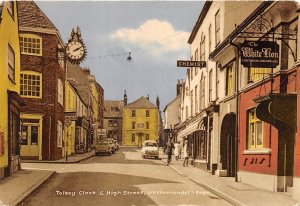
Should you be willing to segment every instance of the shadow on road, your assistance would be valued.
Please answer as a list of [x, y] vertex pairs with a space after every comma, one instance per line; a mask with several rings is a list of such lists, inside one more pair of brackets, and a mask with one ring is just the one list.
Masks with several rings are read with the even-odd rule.
[[55, 174], [20, 205], [62, 205], [138, 205], [156, 205], [156, 203], [138, 188], [137, 185], [146, 184], [178, 183], [177, 182], [169, 181], [160, 179], [118, 174], [105, 173], [101, 172], [97, 173], [93, 172], [76, 172], [70, 173]]

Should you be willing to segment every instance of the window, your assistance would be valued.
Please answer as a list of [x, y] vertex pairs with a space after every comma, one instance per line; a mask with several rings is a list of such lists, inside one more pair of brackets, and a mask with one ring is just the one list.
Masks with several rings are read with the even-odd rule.
[[131, 141], [134, 142], [135, 142], [135, 134], [132, 134]]
[[198, 111], [198, 94], [197, 96], [198, 90], [198, 86], [195, 86], [195, 112], [197, 115]]
[[120, 111], [118, 107], [111, 107], [111, 111], [113, 112], [117, 112]]
[[135, 122], [132, 122], [132, 129], [135, 129]]
[[191, 92], [191, 96], [190, 100], [191, 104], [191, 116], [193, 116], [193, 110], [194, 104], [193, 106], [194, 101], [193, 97], [194, 93], [193, 95], [193, 89]]
[[148, 110], [146, 110], [146, 117], [150, 117], [150, 111]]
[[[193, 80], [193, 67], [191, 67], [190, 74], [191, 80]], [[195, 60], [194, 59], [193, 55], [191, 58], [191, 61]]]
[[209, 73], [209, 102], [213, 101], [212, 100], [212, 84], [213, 86], [212, 81], [213, 81], [212, 78], [212, 68], [211, 71]]
[[252, 149], [255, 148], [262, 148], [263, 146], [263, 125], [262, 121], [257, 118], [255, 113], [255, 109], [252, 109], [248, 111], [248, 148]]
[[147, 140], [151, 139], [149, 138], [149, 134], [146, 134], [146, 140]]
[[230, 95], [233, 94], [234, 87], [233, 72], [233, 64], [232, 64], [228, 66], [227, 65], [226, 76], [226, 95]]
[[62, 124], [59, 120], [57, 123], [57, 147], [62, 147], [63, 146], [62, 143], [62, 132], [63, 134]]
[[[198, 61], [198, 57], [199, 53], [198, 55], [198, 49], [196, 49], [195, 54], [195, 61]], [[198, 68], [196, 66], [195, 68], [195, 76], [196, 76], [198, 72]]]
[[132, 110], [131, 116], [134, 117], [136, 117], [136, 110]]
[[202, 33], [200, 45], [200, 61], [205, 61], [205, 37]]
[[30, 34], [21, 34], [19, 38], [20, 42], [20, 48], [21, 54], [25, 54], [32, 55], [41, 56], [42, 54], [42, 38], [36, 35]]
[[248, 71], [248, 82], [250, 82], [250, 81], [254, 82], [260, 79], [268, 77], [268, 73], [269, 75], [272, 71], [272, 69], [270, 68], [249, 68]]
[[186, 106], [186, 118], [187, 120], [189, 116], [188, 115], [188, 106]]
[[200, 81], [200, 109], [204, 109], [205, 105], [205, 78], [203, 74]]
[[58, 101], [63, 107], [64, 95], [63, 88], [63, 84], [61, 80], [59, 78], [58, 80]]
[[118, 126], [118, 122], [115, 120], [109, 120], [108, 125], [110, 127], [117, 127]]
[[150, 125], [149, 122], [146, 122], [146, 129], [150, 129]]
[[37, 98], [41, 98], [42, 96], [42, 76], [40, 73], [29, 71], [22, 71], [20, 75], [20, 95], [23, 97]]
[[15, 82], [15, 55], [14, 51], [10, 45], [8, 45], [8, 76], [11, 81]]
[[215, 38], [216, 44], [217, 46], [220, 42], [220, 12], [218, 11], [215, 16]]
[[57, 59], [58, 57], [58, 62], [60, 65], [62, 69], [64, 69], [65, 63], [65, 56], [64, 52], [58, 51], [57, 55], [58, 55]]
[[209, 50], [209, 55], [212, 51], [211, 52], [212, 48], [212, 37], [211, 28], [211, 24], [210, 24], [208, 29], [209, 37], [208, 35], [209, 41], [209, 46], [208, 44], [209, 48], [208, 47]]

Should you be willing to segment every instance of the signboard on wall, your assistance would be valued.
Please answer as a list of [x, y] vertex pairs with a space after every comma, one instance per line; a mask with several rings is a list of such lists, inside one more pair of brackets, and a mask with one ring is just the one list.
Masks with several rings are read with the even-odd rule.
[[279, 46], [276, 42], [270, 41], [245, 41], [241, 46], [241, 63], [244, 67], [271, 68], [275, 68], [279, 63]]
[[206, 67], [206, 62], [204, 61], [191, 61], [181, 60], [177, 60], [177, 67]]

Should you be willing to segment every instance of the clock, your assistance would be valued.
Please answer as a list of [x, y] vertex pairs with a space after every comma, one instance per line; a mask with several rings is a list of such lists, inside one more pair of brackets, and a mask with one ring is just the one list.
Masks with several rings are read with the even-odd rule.
[[85, 58], [86, 54], [86, 49], [84, 44], [80, 41], [74, 40], [70, 40], [66, 47], [66, 53], [69, 60], [72, 63], [78, 64]]

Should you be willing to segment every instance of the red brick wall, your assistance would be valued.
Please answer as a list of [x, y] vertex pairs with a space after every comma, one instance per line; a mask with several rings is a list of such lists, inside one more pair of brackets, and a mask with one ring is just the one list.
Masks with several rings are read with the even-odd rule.
[[[57, 121], [59, 120], [63, 125], [64, 121], [64, 107], [58, 103], [58, 94], [57, 89], [58, 79], [59, 77], [63, 83], [65, 80], [65, 71], [61, 67], [58, 62], [57, 55], [57, 46], [59, 42], [56, 36], [57, 35], [34, 33], [37, 35], [41, 36], [43, 44], [42, 46], [43, 56], [21, 55], [21, 70], [30, 70], [42, 73], [42, 99], [38, 99], [24, 98], [27, 104], [27, 106], [22, 109], [22, 112], [31, 113], [38, 113], [43, 114], [43, 133], [42, 131], [43, 139], [43, 146], [42, 153], [43, 159], [58, 159], [62, 157], [62, 149], [57, 147], [56, 139], [57, 135]], [[49, 138], [50, 140], [50, 149], [49, 146]], [[50, 116], [51, 118], [51, 125], [50, 122]], [[50, 151], [50, 157], [49, 154], [49, 149]]]

